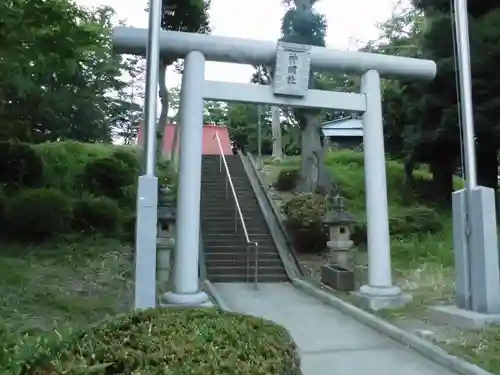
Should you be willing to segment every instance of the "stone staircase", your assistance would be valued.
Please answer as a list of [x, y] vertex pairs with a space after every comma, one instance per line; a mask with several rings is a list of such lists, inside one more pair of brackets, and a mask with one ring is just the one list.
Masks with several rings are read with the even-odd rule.
[[[226, 177], [224, 166], [220, 169], [220, 156], [203, 155], [202, 180], [201, 223], [207, 279], [213, 282], [254, 282], [255, 264], [257, 260], [258, 280], [260, 282], [280, 282], [288, 280], [286, 272], [268, 227], [247, 176], [239, 155], [227, 155], [226, 159], [248, 232], [251, 241], [259, 242], [257, 259], [252, 246], [247, 254], [247, 243], [239, 217], [236, 212], [234, 200], [230, 188], [227, 189], [227, 200], [225, 190]], [[247, 279], [247, 263], [249, 259], [249, 276]]]

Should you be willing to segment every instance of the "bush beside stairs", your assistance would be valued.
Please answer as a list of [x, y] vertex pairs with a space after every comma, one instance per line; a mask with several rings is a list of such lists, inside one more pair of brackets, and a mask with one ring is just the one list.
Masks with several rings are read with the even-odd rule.
[[[255, 256], [253, 246], [249, 251], [249, 274], [247, 279], [247, 243], [231, 190], [229, 185], [227, 191], [227, 199], [225, 190], [226, 176], [224, 165], [220, 169], [220, 157], [216, 155], [204, 155], [202, 169], [201, 228], [204, 248], [207, 279], [213, 282], [237, 282], [254, 281], [255, 269]], [[227, 155], [226, 159], [232, 180], [250, 240], [258, 242], [259, 246], [257, 261], [258, 277], [258, 282], [281, 282], [288, 281], [287, 274], [264, 217], [241, 160], [238, 155]]]

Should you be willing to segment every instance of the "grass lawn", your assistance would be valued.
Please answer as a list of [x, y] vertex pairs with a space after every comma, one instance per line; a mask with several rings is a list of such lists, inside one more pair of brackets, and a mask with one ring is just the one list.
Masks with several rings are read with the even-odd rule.
[[[399, 310], [379, 312], [379, 315], [404, 329], [418, 334], [496, 374], [500, 374], [500, 328], [493, 327], [479, 332], [466, 332], [444, 326], [438, 326], [428, 320], [427, 307], [431, 305], [454, 303], [454, 280], [451, 212], [437, 209], [443, 228], [434, 234], [413, 233], [408, 235], [391, 236], [391, 249], [393, 272], [395, 283], [407, 292], [413, 295], [414, 301], [404, 308]], [[326, 163], [332, 171], [334, 180], [339, 186], [346, 203], [346, 207], [361, 221], [365, 220], [364, 165], [362, 153], [342, 150], [328, 153]], [[391, 217], [404, 216], [405, 211], [413, 207], [421, 207], [425, 204], [414, 197], [405, 193], [403, 166], [396, 161], [388, 161], [387, 166], [389, 209]], [[264, 180], [270, 184], [274, 182], [281, 168], [299, 167], [299, 158], [290, 157], [280, 162], [274, 162], [270, 159], [265, 160], [261, 173]], [[299, 253], [299, 258], [312, 278], [318, 281], [322, 265], [329, 260], [329, 254], [303, 254]], [[357, 278], [360, 285], [366, 281], [366, 249], [360, 245], [356, 250], [357, 268]], [[291, 193], [278, 193], [273, 191], [278, 206], [289, 197]], [[416, 178], [422, 180], [429, 179], [429, 174], [424, 169], [414, 172]], [[348, 295], [338, 295], [349, 300]]]
[[132, 292], [131, 248], [122, 244], [117, 240], [95, 237], [68, 237], [55, 243], [49, 243], [37, 246], [0, 244], [0, 317], [11, 329], [34, 332], [70, 325], [75, 328], [101, 320], [106, 314], [113, 314], [129, 309]]

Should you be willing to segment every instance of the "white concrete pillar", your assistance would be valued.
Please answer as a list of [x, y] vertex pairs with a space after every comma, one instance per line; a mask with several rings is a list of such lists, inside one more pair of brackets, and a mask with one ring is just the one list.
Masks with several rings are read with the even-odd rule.
[[180, 111], [182, 129], [180, 137], [179, 180], [177, 203], [177, 216], [176, 239], [173, 273], [173, 291], [166, 294], [164, 298], [167, 304], [180, 305], [201, 305], [207, 303], [208, 297], [205, 293], [199, 290], [199, 256], [200, 222], [201, 175], [202, 167], [203, 127], [203, 116], [204, 104], [201, 88], [204, 82], [205, 58], [200, 52], [194, 51], [188, 54], [184, 61], [184, 71], [182, 81]]
[[[362, 75], [361, 84], [361, 91], [366, 95], [367, 109], [363, 116], [363, 128], [365, 188], [366, 196], [367, 233], [368, 245], [368, 285], [362, 286], [359, 293], [369, 298], [392, 297], [401, 296], [401, 290], [392, 283], [390, 245], [386, 172], [382, 112], [380, 77], [378, 71], [370, 70]], [[375, 309], [391, 307], [392, 303], [386, 301], [382, 304], [372, 302], [368, 305]]]
[[281, 115], [280, 107], [273, 106], [271, 107], [272, 117], [272, 128], [273, 142], [272, 157], [276, 159], [283, 159], [282, 134], [281, 129], [281, 124], [280, 113]]
[[144, 309], [156, 307], [156, 255], [157, 225], [158, 187], [158, 177], [149, 175], [141, 175], [138, 181], [137, 204], [136, 232], [135, 253], [135, 284], [134, 305], [135, 309]]

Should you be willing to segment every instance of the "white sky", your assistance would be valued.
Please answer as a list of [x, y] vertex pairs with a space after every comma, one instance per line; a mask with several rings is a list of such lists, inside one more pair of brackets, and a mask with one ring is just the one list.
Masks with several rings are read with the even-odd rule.
[[[389, 19], [397, 0], [320, 0], [316, 6], [317, 10], [327, 16], [328, 24], [327, 45], [332, 48], [343, 49], [355, 49], [357, 42], [376, 39], [378, 35], [376, 24]], [[229, 36], [261, 40], [277, 40], [280, 36], [281, 19], [285, 11], [280, 0], [212, 0], [210, 19], [214, 35]], [[126, 21], [129, 26], [148, 28], [148, 15], [144, 10], [148, 1], [104, 0], [75, 0], [79, 4], [85, 6], [107, 5], [113, 7], [118, 15], [118, 19]], [[206, 79], [211, 80], [242, 82], [248, 82], [253, 71], [253, 67], [237, 64], [208, 62], [206, 69]], [[172, 87], [180, 84], [180, 76], [169, 70], [167, 77], [167, 86]]]

